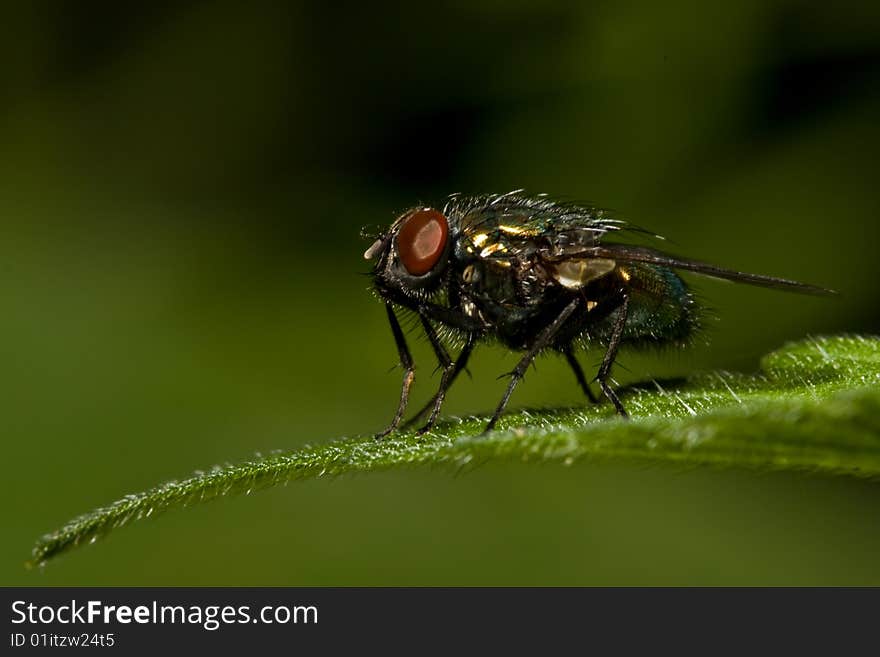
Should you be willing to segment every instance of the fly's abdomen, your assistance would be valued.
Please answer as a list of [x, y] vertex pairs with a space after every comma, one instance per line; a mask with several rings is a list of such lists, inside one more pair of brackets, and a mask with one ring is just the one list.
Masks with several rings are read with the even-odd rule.
[[632, 344], [684, 344], [695, 333], [699, 324], [698, 307], [692, 294], [682, 279], [673, 270], [662, 267], [643, 264], [629, 264], [619, 268], [618, 273], [626, 284], [630, 295], [628, 320], [624, 330], [623, 340]]

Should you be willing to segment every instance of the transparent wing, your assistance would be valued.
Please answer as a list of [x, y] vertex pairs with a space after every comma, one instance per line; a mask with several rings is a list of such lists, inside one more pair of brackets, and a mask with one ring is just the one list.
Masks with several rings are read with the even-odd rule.
[[669, 268], [690, 271], [706, 276], [739, 282], [762, 287], [784, 290], [798, 293], [824, 296], [837, 294], [836, 291], [787, 279], [737, 271], [695, 260], [675, 256], [644, 247], [621, 244], [605, 244], [584, 249], [578, 255], [582, 257], [612, 259], [619, 263], [629, 262], [651, 264]]
[[625, 239], [628, 235], [663, 240], [661, 236], [640, 227], [612, 217], [607, 210], [586, 205], [554, 200], [542, 194], [529, 196], [520, 189], [504, 194], [474, 196], [452, 195], [444, 208], [444, 214], [454, 213], [461, 218], [464, 235], [473, 240], [486, 256], [502, 257], [509, 252], [508, 245], [518, 246], [540, 254], [547, 262], [561, 263], [567, 260], [592, 258], [613, 260], [619, 263], [641, 263], [688, 271], [711, 277], [765, 287], [812, 295], [834, 295], [836, 291], [787, 279], [731, 270], [708, 263], [668, 254], [648, 247], [623, 243], [601, 243], [603, 237], [613, 233], [616, 237]]

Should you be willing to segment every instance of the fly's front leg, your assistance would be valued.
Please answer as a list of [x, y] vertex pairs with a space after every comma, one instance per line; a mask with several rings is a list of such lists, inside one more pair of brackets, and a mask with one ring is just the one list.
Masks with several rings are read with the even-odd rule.
[[409, 396], [409, 392], [415, 377], [414, 364], [401, 327], [391, 304], [386, 304], [386, 309], [390, 325], [398, 351], [401, 366], [404, 368], [404, 373], [399, 405], [391, 424], [383, 431], [376, 435], [375, 439], [381, 439], [396, 430], [405, 412]]
[[605, 396], [611, 401], [619, 415], [624, 418], [628, 418], [628, 414], [617, 395], [607, 383], [608, 378], [619, 348], [628, 315], [629, 296], [624, 293], [622, 302], [618, 310], [618, 314], [606, 352], [596, 378]]
[[553, 338], [565, 322], [577, 308], [581, 301], [580, 299], [573, 299], [554, 320], [539, 333], [532, 345], [510, 374], [511, 378], [506, 391], [487, 426], [484, 433], [493, 429], [504, 410], [515, 388], [536, 356], [551, 343]]

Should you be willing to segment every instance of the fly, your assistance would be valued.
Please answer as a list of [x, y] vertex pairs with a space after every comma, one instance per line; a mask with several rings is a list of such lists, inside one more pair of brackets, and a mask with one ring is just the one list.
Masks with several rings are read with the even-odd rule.
[[[575, 355], [577, 349], [599, 345], [606, 351], [594, 380], [622, 418], [628, 415], [609, 381], [612, 367], [621, 346], [686, 346], [699, 327], [700, 311], [696, 299], [676, 270], [803, 294], [826, 295], [834, 291], [786, 279], [737, 271], [608, 238], [651, 234], [608, 215], [605, 211], [588, 206], [552, 200], [545, 195], [528, 196], [519, 190], [504, 194], [449, 197], [442, 210], [419, 206], [405, 211], [363, 254], [374, 263], [372, 277], [375, 291], [384, 302], [404, 373], [399, 403], [389, 427], [376, 437], [384, 437], [401, 426], [415, 374], [413, 360], [397, 315], [400, 310], [414, 312], [443, 370], [438, 392], [414, 417], [413, 422], [431, 412], [419, 434], [430, 430], [437, 421], [445, 396], [478, 344], [493, 340], [523, 354], [510, 376], [508, 386], [485, 430], [490, 431], [503, 413], [512, 393], [534, 359], [543, 352], [553, 351], [566, 359], [583, 391], [592, 402], [598, 402]], [[445, 344], [451, 341], [464, 345], [453, 360]]]

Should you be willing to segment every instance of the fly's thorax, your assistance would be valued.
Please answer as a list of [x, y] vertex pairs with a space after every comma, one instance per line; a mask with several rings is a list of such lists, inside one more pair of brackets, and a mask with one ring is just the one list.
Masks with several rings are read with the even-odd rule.
[[474, 259], [466, 264], [461, 270], [458, 281], [463, 295], [476, 301], [483, 300], [498, 303], [515, 303], [518, 294], [517, 283], [517, 273], [514, 267], [507, 265], [502, 265], [497, 261]]

